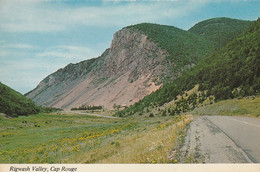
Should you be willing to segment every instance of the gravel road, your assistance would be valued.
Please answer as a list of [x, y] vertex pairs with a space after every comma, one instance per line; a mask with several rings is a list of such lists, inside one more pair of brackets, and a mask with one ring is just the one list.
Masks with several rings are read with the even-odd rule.
[[190, 129], [187, 134], [184, 145], [180, 151], [183, 162], [189, 162], [212, 163], [260, 163], [260, 119], [254, 118], [243, 117], [225, 116], [200, 116], [190, 124]]

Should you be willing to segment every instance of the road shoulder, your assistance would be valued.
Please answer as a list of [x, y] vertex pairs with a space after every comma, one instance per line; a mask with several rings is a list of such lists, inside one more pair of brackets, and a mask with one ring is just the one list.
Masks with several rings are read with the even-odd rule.
[[197, 118], [190, 124], [190, 128], [185, 139], [185, 143], [179, 152], [179, 158], [181, 163], [252, 163], [243, 150], [236, 145], [225, 133], [221, 131], [218, 127], [208, 120], [206, 116], [202, 116]]

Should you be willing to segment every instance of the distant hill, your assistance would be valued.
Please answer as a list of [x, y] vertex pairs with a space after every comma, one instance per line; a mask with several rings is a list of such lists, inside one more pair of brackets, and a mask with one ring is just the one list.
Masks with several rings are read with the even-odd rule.
[[229, 42], [236, 37], [242, 32], [249, 27], [250, 23], [253, 23], [250, 21], [248, 21], [233, 19], [223, 17], [221, 18], [216, 18], [205, 20], [196, 24], [191, 28], [188, 31], [195, 33], [208, 40], [218, 49], [224, 46]]
[[198, 97], [203, 101], [211, 96], [215, 101], [238, 97], [241, 97], [259, 94], [260, 88], [260, 18], [256, 22], [252, 23], [248, 29], [230, 42], [224, 47], [203, 59], [194, 67], [176, 79], [170, 84], [165, 85], [155, 92], [145, 97], [142, 100], [128, 108], [116, 114], [122, 116], [131, 115], [142, 112], [149, 107], [157, 107], [174, 100], [178, 100], [177, 96], [182, 95], [196, 86], [194, 85], [199, 85], [199, 91], [204, 92], [198, 95], [193, 94], [193, 96], [180, 99], [176, 105], [174, 112], [186, 111], [196, 107]]
[[8, 115], [9, 116], [17, 116], [22, 115], [35, 114], [39, 112], [40, 110], [40, 108], [31, 100], [27, 98], [18, 92], [5, 85], [0, 82], [0, 113], [4, 113]]

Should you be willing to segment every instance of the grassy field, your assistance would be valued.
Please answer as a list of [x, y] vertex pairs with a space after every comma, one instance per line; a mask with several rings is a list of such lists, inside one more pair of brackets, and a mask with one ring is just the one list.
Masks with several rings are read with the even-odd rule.
[[176, 162], [176, 160], [170, 158], [171, 151], [175, 147], [183, 129], [185, 125], [191, 121], [192, 117], [188, 116], [164, 117], [154, 117], [124, 118], [112, 119], [83, 115], [71, 114], [54, 113], [50, 114], [44, 114], [32, 115], [27, 117], [23, 116], [16, 118], [8, 118], [0, 117], [0, 163], [167, 163]]
[[220, 115], [233, 116], [231, 115], [239, 116], [258, 117], [260, 117], [260, 96], [254, 97], [256, 96], [250, 96], [252, 97], [247, 97], [240, 99], [234, 99], [222, 101], [209, 105], [197, 108], [193, 110], [190, 114], [197, 115]]

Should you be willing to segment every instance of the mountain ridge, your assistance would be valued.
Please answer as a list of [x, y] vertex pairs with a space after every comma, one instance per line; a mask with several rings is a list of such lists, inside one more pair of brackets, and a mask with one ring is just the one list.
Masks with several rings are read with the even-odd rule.
[[46, 77], [35, 89], [25, 94], [38, 104], [41, 105], [67, 109], [85, 104], [90, 105], [103, 105], [107, 108], [112, 108], [113, 104], [128, 105], [132, 105], [151, 93], [159, 89], [163, 84], [176, 78], [193, 66], [202, 58], [214, 50], [214, 46], [209, 41], [195, 33], [182, 30], [172, 26], [161, 25], [144, 23], [126, 27], [115, 33], [110, 48], [105, 51], [101, 56], [93, 59], [84, 61], [77, 64], [71, 64]]
[[251, 21], [241, 20], [228, 18], [226, 17], [222, 17], [218, 18], [214, 18], [205, 20], [198, 23], [191, 27], [188, 31], [195, 33], [207, 39], [212, 42], [217, 49], [218, 49], [224, 46], [233, 39], [240, 33], [242, 32], [250, 26]]

